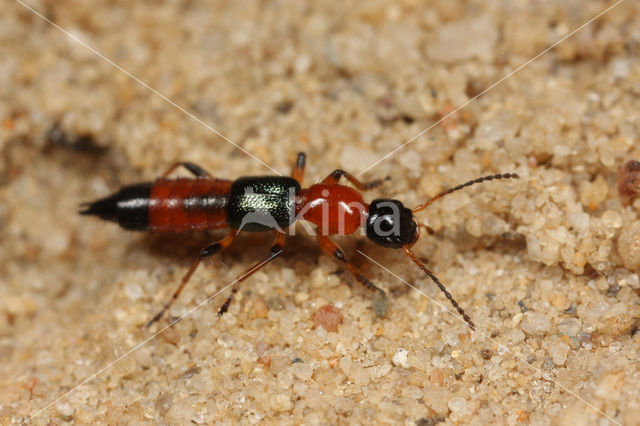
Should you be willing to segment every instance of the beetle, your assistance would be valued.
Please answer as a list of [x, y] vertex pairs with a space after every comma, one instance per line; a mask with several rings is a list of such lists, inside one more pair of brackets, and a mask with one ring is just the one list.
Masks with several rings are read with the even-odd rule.
[[[250, 176], [231, 180], [215, 178], [200, 166], [190, 162], [176, 162], [158, 180], [125, 186], [110, 196], [83, 204], [80, 214], [96, 216], [101, 219], [115, 222], [128, 231], [175, 232], [226, 229], [230, 231], [227, 235], [203, 248], [164, 307], [147, 323], [147, 327], [159, 320], [179, 296], [202, 259], [219, 253], [231, 244], [241, 231], [256, 232], [275, 232], [275, 238], [269, 259], [255, 264], [239, 277], [226, 300], [219, 309], [218, 316], [222, 316], [228, 309], [242, 281], [263, 267], [283, 251], [286, 230], [298, 220], [306, 220], [316, 226], [316, 240], [322, 251], [344, 265], [359, 283], [386, 298], [386, 293], [370, 281], [345, 255], [342, 249], [331, 239], [330, 235], [345, 235], [363, 229], [368, 240], [385, 248], [400, 249], [428, 276], [432, 279], [471, 328], [475, 329], [474, 323], [440, 281], [416, 256], [410, 249], [420, 238], [420, 228], [431, 229], [418, 221], [414, 214], [427, 208], [430, 204], [448, 194], [477, 183], [498, 179], [519, 178], [515, 173], [494, 174], [469, 181], [440, 193], [426, 202], [412, 209], [406, 208], [400, 200], [377, 198], [369, 204], [364, 202], [362, 193], [380, 186], [386, 178], [363, 182], [344, 170], [336, 169], [319, 183], [303, 188], [302, 183], [305, 171], [306, 157], [304, 153], [299, 153], [290, 176]], [[185, 167], [195, 178], [167, 178], [178, 167]], [[339, 183], [344, 178], [353, 186], [349, 186]]]

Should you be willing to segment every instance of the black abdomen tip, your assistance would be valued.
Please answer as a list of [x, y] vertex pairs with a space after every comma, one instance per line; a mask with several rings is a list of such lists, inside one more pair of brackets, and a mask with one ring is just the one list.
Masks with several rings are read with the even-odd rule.
[[107, 197], [88, 203], [83, 203], [81, 206], [83, 210], [79, 211], [80, 214], [97, 216], [101, 219], [115, 222], [125, 229], [134, 230], [147, 230], [149, 225], [148, 219], [150, 195], [152, 183], [142, 183], [123, 187], [117, 192]]

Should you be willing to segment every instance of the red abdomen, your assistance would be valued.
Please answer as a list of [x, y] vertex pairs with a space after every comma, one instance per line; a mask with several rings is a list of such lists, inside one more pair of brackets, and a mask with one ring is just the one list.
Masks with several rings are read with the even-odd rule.
[[197, 179], [160, 179], [154, 182], [150, 194], [148, 217], [149, 223], [149, 230], [159, 232], [181, 232], [195, 230], [218, 229], [227, 227], [226, 216], [226, 208], [231, 187], [232, 181], [219, 179], [199, 178]]

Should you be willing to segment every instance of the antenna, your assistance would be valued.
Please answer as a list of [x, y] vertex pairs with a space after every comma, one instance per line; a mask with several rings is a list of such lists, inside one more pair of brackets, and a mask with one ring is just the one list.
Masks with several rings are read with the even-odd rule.
[[445, 295], [463, 318], [467, 323], [472, 330], [475, 331], [475, 325], [471, 319], [459, 305], [448, 291], [435, 275], [421, 262], [417, 258], [413, 252], [406, 246], [402, 248], [408, 257], [430, 277], [436, 284], [439, 288]]
[[486, 176], [472, 180], [449, 189], [442, 192], [435, 196], [425, 203], [416, 207], [412, 209], [413, 214], [414, 213], [421, 211], [425, 209], [431, 204], [435, 201], [453, 192], [460, 190], [464, 188], [481, 182], [493, 180], [497, 179], [501, 179], [520, 178], [516, 173], [505, 173], [501, 174], [498, 174]]

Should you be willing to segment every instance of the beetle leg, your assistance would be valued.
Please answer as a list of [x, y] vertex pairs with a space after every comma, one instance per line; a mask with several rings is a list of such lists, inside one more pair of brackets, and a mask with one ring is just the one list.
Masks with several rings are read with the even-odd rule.
[[161, 175], [162, 178], [165, 178], [176, 169], [181, 166], [182, 166], [188, 170], [192, 173], [197, 177], [207, 177], [211, 178], [213, 176], [209, 172], [204, 169], [196, 164], [191, 162], [177, 162], [174, 164]]
[[160, 319], [163, 315], [171, 306], [179, 296], [181, 292], [197, 268], [202, 259], [218, 253], [230, 245], [237, 235], [237, 232], [233, 232], [220, 240], [207, 246], [201, 250], [199, 257], [193, 262], [189, 270], [183, 277], [178, 287], [168, 302], [164, 306], [146, 325], [147, 328]]
[[302, 185], [302, 181], [304, 176], [306, 160], [306, 155], [302, 152], [298, 153], [298, 154], [296, 163], [293, 168], [292, 173], [292, 177], [298, 181], [298, 183]]
[[267, 259], [257, 263], [252, 266], [243, 273], [239, 275], [231, 290], [230, 294], [220, 308], [217, 315], [220, 317], [228, 311], [229, 306], [239, 289], [240, 284], [255, 272], [259, 270], [284, 251], [284, 241], [286, 234], [282, 233], [277, 233], [276, 239], [270, 250], [270, 257]]
[[358, 190], [363, 191], [373, 189], [381, 185], [385, 181], [390, 179], [389, 175], [383, 179], [376, 179], [372, 181], [368, 182], [362, 182], [354, 176], [349, 173], [345, 171], [340, 169], [336, 169], [320, 183], [325, 184], [335, 184], [339, 183], [340, 178], [344, 176], [347, 180], [355, 186]]
[[340, 247], [327, 236], [317, 233], [316, 238], [318, 243], [323, 252], [329, 256], [343, 263], [356, 280], [365, 287], [370, 290], [378, 292], [382, 296], [386, 298], [386, 295], [385, 291], [381, 289], [368, 280], [364, 275], [357, 267], [347, 260], [344, 253]]

